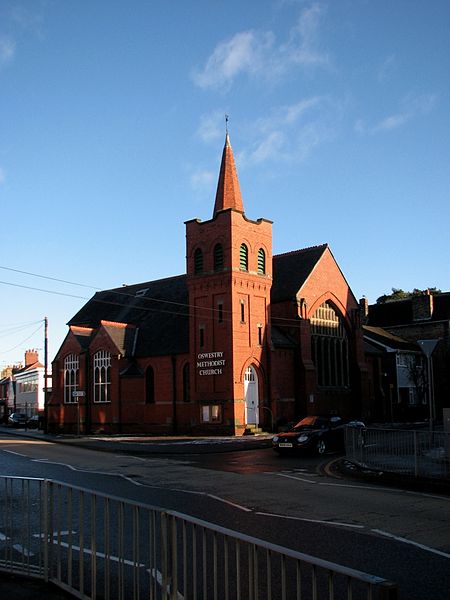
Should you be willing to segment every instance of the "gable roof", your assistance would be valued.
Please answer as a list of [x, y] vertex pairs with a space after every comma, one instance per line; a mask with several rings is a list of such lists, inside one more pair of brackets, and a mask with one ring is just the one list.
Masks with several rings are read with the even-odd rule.
[[[125, 355], [144, 356], [175, 354], [188, 352], [188, 293], [185, 275], [97, 292], [68, 323], [69, 326], [90, 327], [96, 329], [103, 325], [114, 342]], [[121, 323], [136, 326], [133, 328], [116, 327]]]
[[302, 287], [327, 248], [327, 244], [311, 247], [273, 256], [273, 280], [271, 292], [271, 302], [279, 302], [295, 299], [298, 290]]
[[375, 327], [364, 325], [363, 328], [363, 333], [365, 340], [369, 340], [373, 344], [378, 347], [382, 346], [394, 350], [413, 351], [420, 352], [420, 349], [416, 343], [408, 341], [387, 331], [380, 327]]

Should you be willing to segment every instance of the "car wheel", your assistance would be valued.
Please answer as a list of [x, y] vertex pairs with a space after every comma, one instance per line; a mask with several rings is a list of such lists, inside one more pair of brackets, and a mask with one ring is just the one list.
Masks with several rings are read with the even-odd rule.
[[327, 447], [325, 440], [321, 439], [317, 441], [316, 448], [317, 454], [322, 455], [326, 453]]

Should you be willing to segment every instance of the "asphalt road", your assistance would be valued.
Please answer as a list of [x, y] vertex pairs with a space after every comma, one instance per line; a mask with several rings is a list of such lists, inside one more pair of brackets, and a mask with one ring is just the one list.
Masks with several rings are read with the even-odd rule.
[[[0, 465], [2, 474], [35, 477], [47, 477], [135, 500], [184, 512], [238, 531], [398, 582], [401, 590], [400, 598], [448, 600], [450, 587], [450, 498], [358, 483], [332, 477], [321, 467], [324, 459], [295, 457], [280, 458], [269, 449], [257, 449], [238, 452], [166, 454], [145, 457], [97, 451], [11, 436], [0, 432]], [[331, 461], [336, 457], [330, 454], [325, 460]]]

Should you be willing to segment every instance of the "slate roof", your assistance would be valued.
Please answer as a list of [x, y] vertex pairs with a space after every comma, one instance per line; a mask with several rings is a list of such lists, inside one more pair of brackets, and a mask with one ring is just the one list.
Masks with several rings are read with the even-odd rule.
[[292, 349], [297, 347], [297, 344], [291, 337], [276, 326], [272, 324], [271, 329], [271, 341], [274, 347], [279, 348]]
[[[189, 349], [189, 316], [187, 275], [179, 276], [101, 291], [95, 294], [68, 323], [83, 348], [89, 345], [93, 332], [88, 328], [98, 329], [104, 320], [103, 325], [120, 352], [125, 356], [139, 357], [188, 353]], [[295, 298], [297, 292], [303, 285], [328, 246], [326, 244], [273, 256], [273, 282], [271, 296], [271, 302], [279, 302]], [[276, 347], [293, 348], [296, 343], [274, 326], [272, 330], [272, 342]], [[128, 324], [132, 327], [121, 327], [113, 324]]]
[[380, 327], [365, 326], [363, 326], [364, 337], [366, 341], [368, 337], [369, 343], [378, 343], [394, 350], [415, 351], [420, 351], [420, 349], [416, 343], [407, 341], [402, 338], [391, 333]]
[[[409, 324], [413, 323], [413, 317], [412, 298], [402, 299], [380, 304], [376, 304], [370, 305], [368, 317], [370, 325], [386, 327]], [[430, 320], [425, 320], [425, 322], [434, 321], [450, 320], [450, 292], [438, 294], [433, 294], [433, 312]]]
[[98, 328], [102, 320], [133, 325], [135, 328], [122, 329], [112, 326], [104, 325], [114, 342], [128, 355], [141, 356], [169, 355], [188, 352], [188, 296], [186, 275], [174, 277], [97, 292], [69, 322], [69, 326], [80, 326]]
[[273, 280], [271, 292], [271, 301], [274, 303], [295, 299], [297, 291], [301, 288], [328, 247], [325, 243], [324, 245], [316, 246], [273, 256]]

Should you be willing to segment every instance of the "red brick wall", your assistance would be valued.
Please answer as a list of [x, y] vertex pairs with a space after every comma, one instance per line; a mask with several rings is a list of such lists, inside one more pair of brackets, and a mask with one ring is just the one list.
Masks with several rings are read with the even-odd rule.
[[[270, 297], [272, 258], [271, 222], [263, 220], [250, 221], [239, 211], [227, 210], [217, 214], [215, 218], [206, 222], [192, 221], [186, 222], [187, 263], [189, 298], [193, 316], [190, 327], [191, 365], [197, 365], [199, 354], [222, 352], [225, 363], [222, 367], [222, 374], [201, 376], [198, 367], [193, 368], [193, 379], [194, 401], [201, 405], [219, 403], [223, 409], [222, 428], [230, 433], [242, 433], [245, 427], [244, 380], [245, 369], [253, 363], [258, 375], [260, 400], [268, 397], [266, 356], [268, 312]], [[224, 251], [224, 271], [213, 274], [213, 250], [216, 243], [221, 243]], [[202, 275], [195, 274], [194, 263], [194, 253], [197, 248], [202, 248], [204, 260], [204, 271]], [[240, 250], [242, 242], [248, 247], [248, 272], [240, 271]], [[264, 275], [258, 274], [258, 252], [260, 248], [264, 249], [266, 260], [266, 271]], [[219, 301], [223, 307], [223, 322], [219, 324], [218, 311]], [[201, 325], [204, 329], [204, 347], [199, 347]], [[258, 325], [262, 326], [262, 347], [258, 342]], [[242, 319], [241, 302], [244, 308], [244, 319]], [[261, 422], [264, 415], [261, 408]]]

